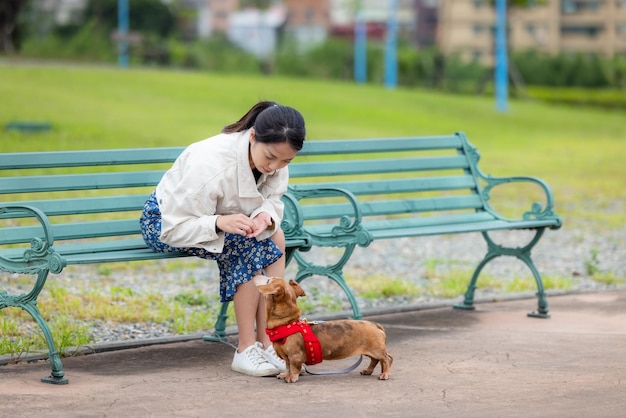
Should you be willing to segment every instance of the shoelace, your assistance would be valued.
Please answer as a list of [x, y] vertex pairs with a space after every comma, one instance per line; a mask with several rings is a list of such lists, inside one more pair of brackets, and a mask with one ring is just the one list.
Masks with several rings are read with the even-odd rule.
[[285, 369], [285, 365], [284, 360], [280, 359], [274, 350], [272, 346], [266, 350], [260, 350], [264, 358], [271, 364], [275, 367], [279, 369], [283, 370]]
[[264, 351], [260, 346], [255, 344], [254, 348], [246, 352], [246, 354], [248, 358], [253, 365], [257, 366], [266, 362], [268, 362], [267, 357], [264, 352]]

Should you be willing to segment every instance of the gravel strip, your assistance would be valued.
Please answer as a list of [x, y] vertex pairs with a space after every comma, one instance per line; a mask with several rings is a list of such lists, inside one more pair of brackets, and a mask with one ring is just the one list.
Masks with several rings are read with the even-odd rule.
[[[366, 248], [357, 248], [343, 271], [352, 283], [357, 280], [378, 280], [382, 277], [402, 279], [417, 286], [424, 287], [432, 276], [444, 277], [460, 272], [470, 272], [483, 257], [486, 247], [479, 233], [377, 241]], [[547, 231], [533, 253], [534, 262], [544, 278], [549, 277], [571, 278], [572, 287], [568, 291], [599, 291], [619, 288], [626, 289], [626, 226], [621, 229], [603, 232], [562, 229], [558, 231]], [[215, 263], [191, 258], [173, 261], [162, 260], [151, 263], [129, 264], [129, 268], [120, 272], [115, 270], [109, 275], [97, 274], [98, 266], [69, 266], [60, 275], [49, 278], [69, 292], [80, 292], [79, 282], [85, 282], [106, 292], [115, 289], [130, 289], [135, 295], [160, 294], [167, 298], [191, 292], [215, 298], [218, 292], [218, 271]], [[177, 335], [170, 323], [114, 323], [110, 321], [95, 321], [86, 324], [94, 342], [110, 342], [165, 337]], [[329, 300], [341, 301], [334, 309], [349, 310], [349, 304], [341, 289], [330, 280], [312, 277], [304, 280], [302, 285], [315, 306], [308, 316], [329, 314]], [[393, 310], [442, 302], [450, 303], [462, 300], [462, 294], [453, 299], [438, 299], [426, 294], [416, 296], [401, 296], [370, 298], [357, 297], [362, 312]], [[503, 280], [511, 280], [522, 277], [530, 278], [531, 274], [523, 263], [509, 257], [502, 257], [489, 263], [482, 273]], [[492, 234], [497, 242], [509, 245], [523, 245], [534, 233], [529, 231], [519, 234], [503, 231]], [[340, 249], [312, 249], [305, 257], [322, 264], [330, 264], [341, 255]], [[604, 274], [622, 279], [616, 284], [605, 284], [591, 279], [588, 273], [590, 265]], [[481, 289], [479, 277], [476, 299], [489, 299], [516, 295], [492, 289]], [[15, 276], [0, 272], [0, 289], [6, 288], [11, 292], [30, 290], [14, 286]], [[295, 277], [296, 267], [295, 261], [287, 269], [287, 278]], [[27, 320], [24, 325], [32, 329], [36, 324]], [[177, 268], [168, 268], [168, 263], [178, 262]], [[529, 302], [529, 311], [536, 306], [536, 302]], [[523, 241], [513, 241], [523, 235]], [[207, 325], [207, 330], [212, 329], [213, 323]], [[525, 295], [533, 297], [534, 290]]]

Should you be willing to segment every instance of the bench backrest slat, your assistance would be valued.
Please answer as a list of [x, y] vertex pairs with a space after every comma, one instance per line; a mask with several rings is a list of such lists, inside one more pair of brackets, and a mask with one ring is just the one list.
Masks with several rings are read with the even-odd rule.
[[294, 165], [290, 167], [290, 177], [293, 178], [319, 176], [331, 176], [365, 174], [377, 174], [395, 172], [428, 171], [458, 169], [464, 169], [468, 168], [467, 158], [461, 156], [449, 156], [445, 157], [413, 158], [386, 160], [381, 159], [361, 160], [349, 160], [292, 164]]
[[0, 170], [13, 169], [52, 168], [115, 165], [138, 164], [168, 163], [174, 161], [182, 151], [183, 147], [170, 147], [168, 148], [126, 149], [110, 150], [70, 151], [48, 152], [16, 153], [8, 153], [0, 154]]
[[[148, 194], [139, 194], [135, 195], [113, 196], [75, 199], [70, 198], [49, 200], [33, 200], [28, 202], [29, 206], [37, 208], [44, 212], [48, 216], [54, 216], [78, 214], [90, 214], [110, 212], [115, 212], [136, 211], [142, 209], [148, 197]], [[15, 206], [24, 202], [7, 202], [2, 205], [11, 206]], [[0, 214], [0, 219], [8, 217], [6, 215]]]
[[308, 188], [327, 188], [336, 187], [346, 189], [357, 195], [374, 194], [386, 194], [410, 192], [423, 192], [439, 190], [447, 190], [470, 189], [475, 185], [475, 181], [473, 177], [468, 175], [462, 176], [434, 177], [414, 177], [408, 178], [388, 179], [383, 182], [378, 182], [369, 180], [365, 181], [347, 181], [315, 182], [309, 186], [306, 184], [296, 184], [291, 186], [293, 190], [304, 190]]
[[158, 171], [130, 172], [100, 173], [80, 174], [37, 176], [13, 177], [0, 178], [0, 194], [16, 193], [47, 192], [73, 190], [83, 190], [138, 187], [149, 186], [153, 186], [157, 184], [163, 175], [163, 170]]
[[[441, 212], [445, 211], [474, 210], [483, 206], [479, 197], [475, 195], [467, 195], [465, 196], [449, 196], [434, 198], [391, 200], [363, 202], [360, 206], [363, 216], [397, 215], [410, 213], [415, 214], [425, 212]], [[350, 205], [340, 203], [334, 204], [330, 204], [303, 205], [303, 215], [306, 220], [316, 220], [349, 215], [354, 212]]]
[[[298, 154], [301, 157], [312, 155], [327, 155], [346, 154], [367, 153], [388, 152], [421, 151], [447, 149], [462, 149], [463, 143], [458, 135], [450, 136], [413, 137], [395, 138], [371, 139], [331, 140], [306, 141], [303, 148]], [[358, 143], [358, 146], [353, 145]]]
[[[99, 222], [85, 222], [66, 224], [53, 224], [54, 240], [70, 240], [88, 238], [97, 238], [123, 236], [141, 234], [139, 219], [136, 219], [110, 220]], [[5, 244], [13, 244], [29, 242], [33, 237], [42, 236], [43, 229], [39, 226], [23, 226], [19, 227], [8, 227], [2, 229], [3, 235], [0, 243]]]

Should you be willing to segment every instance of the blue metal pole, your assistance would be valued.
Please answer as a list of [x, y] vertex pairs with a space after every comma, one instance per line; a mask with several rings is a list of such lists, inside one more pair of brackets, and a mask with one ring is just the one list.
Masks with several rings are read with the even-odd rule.
[[389, 12], [386, 37], [385, 58], [385, 83], [386, 87], [392, 89], [397, 86], [397, 41], [398, 23], [397, 19], [398, 7], [398, 0], [389, 0]]
[[495, 57], [495, 67], [494, 76], [497, 110], [503, 112], [507, 111], [508, 107], [508, 65], [507, 42], [507, 27], [506, 14], [507, 0], [496, 0], [496, 34]]
[[119, 37], [118, 44], [118, 66], [121, 68], [127, 68], [129, 64], [129, 58], [128, 54], [129, 46], [128, 40], [129, 20], [129, 7], [128, 0], [118, 0], [118, 33]]
[[363, 13], [361, 1], [358, 1], [356, 10], [354, 34], [354, 76], [356, 83], [361, 84], [367, 82], [367, 41], [366, 24]]

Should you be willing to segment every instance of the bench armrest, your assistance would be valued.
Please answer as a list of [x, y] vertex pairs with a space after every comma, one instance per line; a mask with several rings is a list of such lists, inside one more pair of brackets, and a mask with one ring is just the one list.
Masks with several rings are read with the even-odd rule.
[[37, 218], [43, 230], [44, 237], [33, 237], [30, 242], [30, 248], [25, 250], [21, 260], [0, 256], [0, 269], [15, 273], [34, 274], [43, 269], [47, 269], [53, 273], [60, 273], [66, 265], [65, 261], [55, 250], [53, 246], [54, 242], [54, 236], [51, 224], [45, 214], [37, 208], [30, 206], [19, 206], [0, 206], [0, 219], [5, 219], [31, 217]]
[[483, 189], [482, 194], [485, 201], [488, 201], [492, 189], [500, 185], [514, 183], [533, 183], [543, 190], [545, 197], [545, 207], [539, 202], [534, 202], [529, 210], [523, 213], [522, 219], [527, 220], [531, 219], [540, 220], [554, 220], [558, 223], [552, 228], [560, 228], [561, 224], [561, 218], [553, 212], [554, 204], [554, 199], [552, 191], [548, 184], [542, 180], [538, 178], [526, 176], [500, 177], [494, 177], [490, 175], [486, 175], [479, 173], [480, 177], [487, 183]]
[[[289, 192], [294, 199], [298, 202], [303, 199], [311, 198], [332, 197], [343, 197], [349, 202], [353, 212], [349, 215], [344, 215], [340, 217], [339, 224], [332, 228], [332, 237], [352, 235], [356, 237], [356, 243], [361, 246], [367, 246], [371, 243], [373, 239], [367, 231], [363, 230], [361, 225], [362, 219], [362, 215], [360, 205], [358, 200], [354, 194], [348, 190], [336, 187], [324, 187], [320, 188], [315, 186], [307, 187], [303, 184], [289, 187]], [[301, 208], [299, 208], [301, 218], [303, 218]]]

